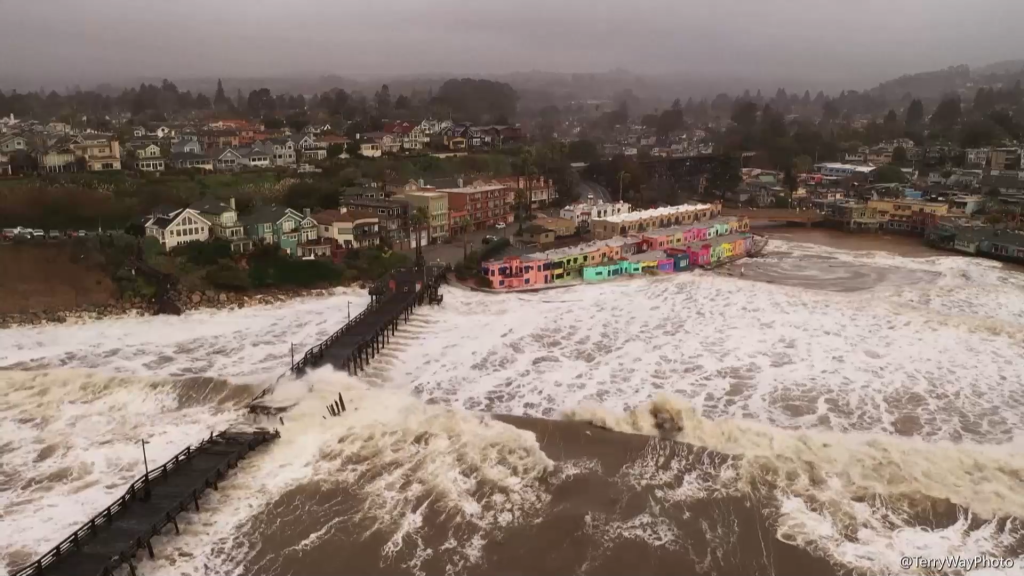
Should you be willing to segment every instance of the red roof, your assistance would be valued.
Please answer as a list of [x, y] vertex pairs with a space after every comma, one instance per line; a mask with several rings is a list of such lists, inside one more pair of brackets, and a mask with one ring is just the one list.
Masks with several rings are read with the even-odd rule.
[[409, 135], [416, 126], [408, 122], [401, 121], [387, 123], [383, 131], [387, 133], [394, 134]]

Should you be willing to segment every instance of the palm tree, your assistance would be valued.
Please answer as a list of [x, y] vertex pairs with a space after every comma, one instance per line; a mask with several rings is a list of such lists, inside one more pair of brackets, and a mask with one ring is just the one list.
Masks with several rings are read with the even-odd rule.
[[416, 208], [410, 216], [409, 223], [411, 228], [410, 233], [410, 238], [414, 229], [416, 236], [416, 256], [415, 263], [416, 267], [422, 267], [424, 264], [420, 239], [421, 235], [421, 229], [430, 221], [429, 214], [426, 208], [421, 206]]
[[526, 181], [526, 196], [525, 209], [527, 214], [531, 212], [532, 194], [531, 174], [535, 169], [535, 150], [531, 147], [525, 147], [520, 154], [520, 163], [521, 169]]

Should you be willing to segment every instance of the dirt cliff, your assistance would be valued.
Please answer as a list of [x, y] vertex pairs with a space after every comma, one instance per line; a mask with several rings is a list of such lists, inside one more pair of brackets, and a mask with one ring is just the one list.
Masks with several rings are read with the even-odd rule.
[[103, 258], [79, 244], [64, 240], [60, 241], [39, 241], [22, 244], [0, 244], [0, 314], [20, 314], [50, 310], [63, 310], [87, 306], [101, 306], [118, 297], [118, 290], [103, 267]]

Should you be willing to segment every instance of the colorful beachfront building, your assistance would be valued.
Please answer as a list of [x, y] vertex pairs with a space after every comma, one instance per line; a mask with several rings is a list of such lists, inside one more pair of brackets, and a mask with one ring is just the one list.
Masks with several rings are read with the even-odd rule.
[[707, 266], [746, 255], [753, 248], [753, 237], [749, 232], [749, 222], [744, 218], [721, 217], [689, 225], [651, 230], [645, 233], [594, 241], [570, 247], [486, 262], [481, 265], [481, 273], [490, 280], [493, 289], [523, 289], [570, 282], [596, 282], [627, 275], [677, 272], [700, 266]]

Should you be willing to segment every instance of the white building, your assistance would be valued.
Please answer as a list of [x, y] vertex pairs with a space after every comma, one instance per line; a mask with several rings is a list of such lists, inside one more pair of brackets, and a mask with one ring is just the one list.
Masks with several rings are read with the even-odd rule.
[[965, 160], [966, 164], [980, 165], [984, 166], [988, 160], [990, 150], [987, 148], [980, 148], [978, 149], [966, 149], [965, 152], [966, 155]]
[[596, 201], [592, 196], [586, 200], [565, 207], [560, 211], [559, 216], [564, 219], [571, 220], [575, 225], [588, 224], [592, 218], [606, 218], [626, 214], [631, 212], [631, 205], [624, 202], [607, 203]]
[[156, 237], [168, 252], [177, 246], [191, 242], [208, 240], [210, 236], [210, 222], [200, 216], [198, 212], [187, 208], [182, 208], [166, 214], [157, 214], [148, 218], [145, 224], [146, 235]]
[[867, 176], [874, 172], [876, 168], [872, 166], [863, 166], [835, 163], [823, 163], [815, 165], [815, 170], [824, 176], [842, 178], [858, 174]]

